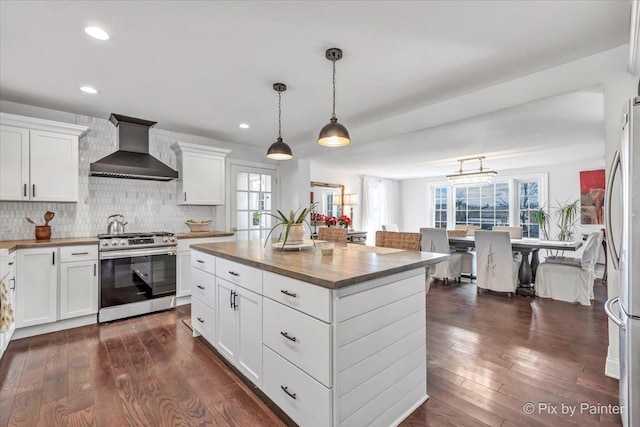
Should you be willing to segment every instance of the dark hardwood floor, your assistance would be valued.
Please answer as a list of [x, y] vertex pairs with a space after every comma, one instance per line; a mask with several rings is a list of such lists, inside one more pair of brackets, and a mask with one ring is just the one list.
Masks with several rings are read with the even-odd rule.
[[[590, 308], [545, 299], [503, 296], [491, 293], [477, 294], [475, 284], [468, 283], [444, 285], [433, 282], [427, 300], [428, 388], [430, 399], [404, 422], [404, 426], [559, 426], [620, 425], [618, 415], [580, 413], [580, 404], [616, 405], [618, 382], [603, 375], [607, 344], [607, 322], [602, 307], [607, 292], [602, 284], [595, 285], [596, 301]], [[284, 424], [201, 340], [192, 338], [190, 331], [181, 320], [190, 316], [189, 306], [174, 310], [97, 326], [88, 326], [11, 342], [0, 364], [0, 425], [63, 426], [171, 426], [194, 425], [274, 426]], [[567, 408], [577, 407], [574, 416], [562, 415], [562, 403]], [[526, 402], [534, 403], [534, 414], [528, 415], [524, 409]], [[558, 414], [549, 413], [553, 405], [557, 405]]]

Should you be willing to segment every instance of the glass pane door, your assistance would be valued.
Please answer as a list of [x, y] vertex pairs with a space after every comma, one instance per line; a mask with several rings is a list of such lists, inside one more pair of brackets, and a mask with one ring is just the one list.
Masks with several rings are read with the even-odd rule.
[[249, 240], [264, 239], [272, 226], [272, 217], [267, 214], [272, 212], [275, 206], [274, 196], [275, 192], [275, 170], [232, 165], [231, 170], [232, 191], [231, 210], [231, 218], [232, 228], [235, 232], [237, 240]]

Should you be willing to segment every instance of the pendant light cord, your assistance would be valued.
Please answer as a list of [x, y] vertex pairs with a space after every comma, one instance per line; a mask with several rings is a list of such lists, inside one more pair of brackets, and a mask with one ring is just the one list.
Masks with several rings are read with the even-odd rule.
[[278, 134], [278, 138], [280, 138], [282, 137], [281, 132], [281, 91], [278, 91], [278, 95], [279, 99], [278, 104], [278, 123], [279, 127]]
[[333, 65], [333, 97], [332, 114], [331, 118], [336, 118], [335, 110], [336, 100], [336, 62], [335, 57], [332, 61]]

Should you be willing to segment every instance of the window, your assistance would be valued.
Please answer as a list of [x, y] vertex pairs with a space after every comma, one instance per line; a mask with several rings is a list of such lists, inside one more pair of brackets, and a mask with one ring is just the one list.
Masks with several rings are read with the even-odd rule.
[[539, 185], [538, 181], [526, 180], [528, 181], [518, 181], [518, 201], [519, 213], [518, 211], [519, 223], [523, 230], [523, 237], [539, 238], [539, 227], [534, 220], [533, 213], [540, 208], [539, 197]]
[[447, 196], [448, 192], [448, 187], [436, 187], [434, 190], [434, 226], [437, 228], [447, 228], [447, 212], [448, 200]]
[[485, 230], [490, 230], [497, 225], [509, 225], [509, 212], [510, 204], [509, 183], [496, 183], [490, 185], [479, 187], [459, 187], [455, 188], [455, 224], [473, 225]]
[[272, 220], [270, 214], [274, 208], [273, 192], [275, 181], [275, 171], [239, 165], [232, 165], [232, 193], [231, 207], [232, 229], [235, 229], [237, 240], [245, 240], [264, 239], [272, 226]]

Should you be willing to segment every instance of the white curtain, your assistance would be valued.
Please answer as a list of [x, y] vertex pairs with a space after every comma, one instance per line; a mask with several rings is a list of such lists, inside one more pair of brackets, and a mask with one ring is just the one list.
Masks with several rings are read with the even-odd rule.
[[382, 229], [382, 224], [391, 224], [395, 223], [393, 202], [393, 182], [390, 180], [372, 177], [363, 177], [363, 191], [362, 212], [364, 228], [367, 232], [367, 245], [375, 245], [375, 232]]

